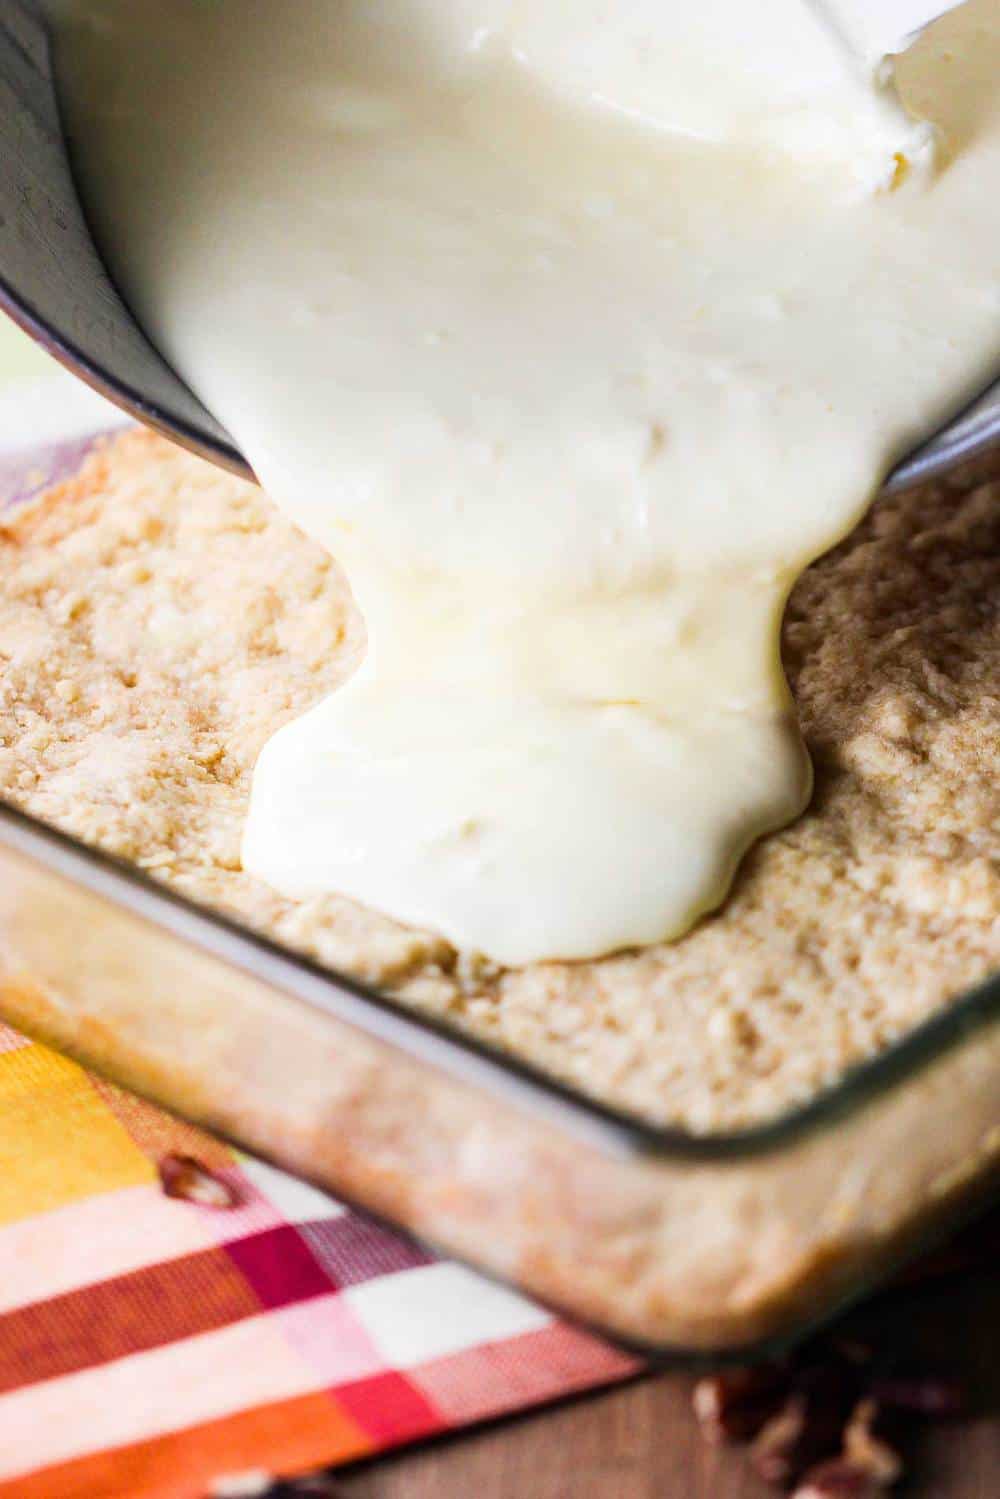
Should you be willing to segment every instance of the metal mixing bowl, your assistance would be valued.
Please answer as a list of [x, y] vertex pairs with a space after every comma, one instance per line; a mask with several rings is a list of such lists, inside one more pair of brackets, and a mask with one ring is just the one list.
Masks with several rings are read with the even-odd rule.
[[[226, 431], [165, 362], [139, 328], [111, 282], [93, 242], [74, 184], [58, 109], [45, 28], [34, 5], [23, 0], [0, 0], [0, 306], [65, 365], [132, 415], [217, 464], [251, 477], [249, 466]], [[946, 471], [960, 461], [1000, 444], [1000, 382], [896, 468], [886, 484], [898, 490]]]

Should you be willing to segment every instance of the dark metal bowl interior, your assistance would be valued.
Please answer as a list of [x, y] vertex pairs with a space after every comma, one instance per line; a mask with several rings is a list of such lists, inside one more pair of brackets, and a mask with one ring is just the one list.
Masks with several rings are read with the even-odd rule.
[[142, 421], [215, 462], [248, 476], [249, 467], [225, 430], [179, 378], [143, 334], [112, 283], [97, 252], [75, 189], [59, 114], [46, 31], [37, 7], [22, 0], [0, 0], [0, 307], [60, 361], [104, 395]]
[[[142, 421], [221, 466], [252, 478], [249, 466], [227, 432], [166, 363], [139, 328], [112, 283], [97, 252], [76, 193], [60, 121], [45, 28], [34, 5], [24, 0], [0, 0], [0, 306], [60, 361], [110, 399]], [[886, 486], [898, 490], [944, 473], [953, 466], [1000, 443], [1000, 381], [965, 412], [895, 468]]]

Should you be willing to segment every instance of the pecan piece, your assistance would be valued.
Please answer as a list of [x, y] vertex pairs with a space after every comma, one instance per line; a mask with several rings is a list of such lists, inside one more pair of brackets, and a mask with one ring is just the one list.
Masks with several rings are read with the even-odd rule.
[[751, 1440], [777, 1411], [788, 1393], [789, 1377], [787, 1368], [776, 1363], [756, 1366], [734, 1368], [703, 1377], [695, 1385], [692, 1397], [693, 1408], [703, 1437], [714, 1445]]
[[221, 1210], [229, 1210], [237, 1205], [238, 1197], [234, 1188], [225, 1180], [192, 1156], [169, 1152], [158, 1161], [158, 1170], [163, 1192], [169, 1197]]
[[793, 1482], [816, 1463], [840, 1450], [845, 1423], [856, 1399], [856, 1386], [848, 1371], [838, 1366], [821, 1366], [796, 1373], [791, 1394], [779, 1412], [763, 1426], [751, 1448], [751, 1463], [761, 1478], [774, 1485], [785, 1485]]
[[858, 1402], [844, 1431], [844, 1456], [850, 1463], [864, 1470], [885, 1487], [891, 1486], [902, 1476], [903, 1468], [902, 1458], [891, 1441], [892, 1432], [884, 1410], [871, 1397]]

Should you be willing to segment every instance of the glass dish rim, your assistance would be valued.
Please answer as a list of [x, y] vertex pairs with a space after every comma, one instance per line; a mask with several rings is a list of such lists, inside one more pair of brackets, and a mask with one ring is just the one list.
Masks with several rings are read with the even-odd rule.
[[465, 1083], [491, 1082], [499, 1092], [513, 1089], [560, 1122], [582, 1126], [610, 1151], [654, 1159], [722, 1164], [742, 1162], [793, 1147], [807, 1136], [845, 1120], [881, 1096], [901, 1088], [974, 1034], [1000, 1022], [1000, 971], [958, 996], [878, 1053], [855, 1064], [810, 1098], [742, 1128], [700, 1132], [681, 1125], [661, 1124], [585, 1092], [528, 1060], [405, 1003], [400, 999], [299, 952], [221, 911], [175, 891], [130, 863], [89, 845], [0, 799], [0, 840], [67, 878], [171, 931], [176, 936], [264, 979], [289, 996], [394, 1044], [411, 1059], [430, 1061]]
[[[661, 1124], [582, 1091], [529, 1061], [404, 1004], [392, 996], [319, 964], [207, 906], [189, 900], [128, 866], [0, 803], [0, 839], [13, 826], [46, 862], [72, 862], [83, 884], [103, 883], [110, 898], [151, 908], [187, 927], [208, 927], [250, 963], [254, 956], [279, 962], [288, 978], [321, 983], [352, 998], [353, 1009], [393, 1017], [397, 1039], [408, 1038], [411, 1052], [432, 1037], [458, 1073], [485, 1064], [495, 1078], [514, 1079], [553, 1106], [586, 1116], [592, 1126], [636, 1151], [665, 1158], [734, 1161], [784, 1148], [811, 1130], [836, 1122], [876, 1096], [918, 1074], [976, 1029], [1000, 1019], [1000, 972], [967, 994], [957, 996], [877, 1054], [854, 1064], [828, 1085], [768, 1117], [734, 1129], [705, 1132], [674, 1124]], [[207, 412], [204, 430], [143, 395], [133, 382], [89, 357], [67, 328], [57, 326], [4, 274], [0, 274], [0, 307], [68, 368], [142, 421], [167, 432], [220, 465], [247, 475], [245, 461]], [[918, 451], [908, 456], [888, 475], [884, 488], [895, 491], [946, 472], [959, 462], [1000, 444], [1000, 386], [998, 382]], [[32, 90], [41, 90], [62, 121], [48, 59], [42, 71], [20, 48]], [[32, 19], [47, 41], [47, 27], [37, 0], [24, 0], [15, 8]], [[70, 162], [65, 161], [71, 206], [90, 240], [82, 208], [73, 190]], [[55, 150], [65, 159], [65, 138], [58, 123]]]

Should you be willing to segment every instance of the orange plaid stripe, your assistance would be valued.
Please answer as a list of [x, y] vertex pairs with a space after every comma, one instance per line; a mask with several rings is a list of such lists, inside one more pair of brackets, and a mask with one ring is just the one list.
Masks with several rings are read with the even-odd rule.
[[333, 1395], [313, 1394], [271, 1404], [129, 1446], [95, 1454], [0, 1484], [0, 1499], [124, 1499], [137, 1494], [146, 1499], [202, 1499], [222, 1475], [256, 1469], [288, 1476], [364, 1457], [373, 1450], [373, 1442], [340, 1406]]

